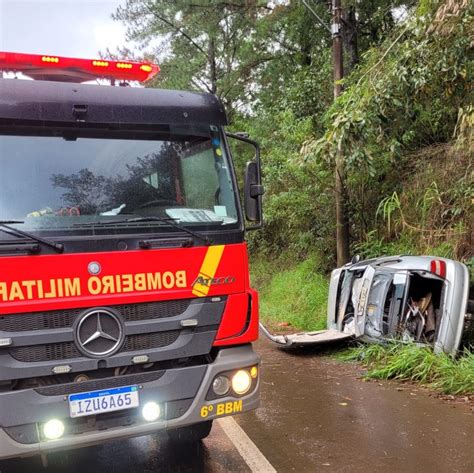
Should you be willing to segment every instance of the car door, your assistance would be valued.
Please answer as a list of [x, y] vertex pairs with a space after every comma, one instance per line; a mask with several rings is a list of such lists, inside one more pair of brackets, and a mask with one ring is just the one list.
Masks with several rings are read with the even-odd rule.
[[364, 335], [365, 327], [365, 317], [368, 301], [368, 297], [375, 271], [375, 269], [371, 266], [368, 265], [362, 277], [362, 280], [358, 288], [353, 290], [353, 303], [355, 312], [354, 335], [357, 337]]

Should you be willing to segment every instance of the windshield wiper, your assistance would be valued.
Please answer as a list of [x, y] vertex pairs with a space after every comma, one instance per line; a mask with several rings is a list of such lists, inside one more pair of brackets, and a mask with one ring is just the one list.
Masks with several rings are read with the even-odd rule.
[[56, 252], [61, 253], [64, 251], [64, 245], [53, 241], [47, 240], [25, 231], [14, 228], [8, 225], [15, 224], [20, 224], [24, 223], [23, 221], [11, 220], [0, 220], [0, 230], [1, 230], [7, 233], [19, 235], [21, 236], [53, 248]]
[[93, 222], [81, 224], [77, 224], [78, 226], [111, 225], [127, 223], [154, 222], [159, 222], [171, 226], [189, 234], [202, 241], [207, 245], [209, 245], [213, 242], [206, 236], [202, 235], [187, 228], [175, 222], [178, 219], [170, 218], [164, 218], [153, 216], [148, 216], [146, 217], [139, 217], [120, 220], [101, 222]]

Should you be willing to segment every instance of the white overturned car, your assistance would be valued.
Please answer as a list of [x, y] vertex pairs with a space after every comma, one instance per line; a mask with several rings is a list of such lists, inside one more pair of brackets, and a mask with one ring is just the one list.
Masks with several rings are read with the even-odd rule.
[[443, 258], [424, 256], [394, 256], [362, 261], [356, 260], [332, 272], [329, 292], [328, 311], [328, 330], [287, 335], [272, 335], [262, 326], [264, 333], [275, 342], [284, 346], [315, 344], [321, 344], [339, 340], [357, 338], [368, 341], [380, 341], [380, 339], [396, 339], [432, 345], [435, 351], [455, 354], [462, 345], [473, 343], [473, 323], [467, 311], [469, 294], [469, 274], [466, 266], [459, 262]]

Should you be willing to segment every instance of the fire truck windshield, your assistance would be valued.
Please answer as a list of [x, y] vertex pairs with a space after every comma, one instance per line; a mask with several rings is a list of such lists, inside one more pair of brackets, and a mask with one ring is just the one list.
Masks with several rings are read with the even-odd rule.
[[0, 135], [0, 155], [2, 170], [0, 177], [0, 220], [23, 220], [16, 228], [63, 233], [81, 228], [108, 227], [102, 223], [129, 220], [133, 222], [120, 227], [119, 232], [136, 232], [138, 227], [160, 225], [158, 221], [139, 217], [157, 217], [171, 219], [183, 226], [210, 230], [238, 223], [235, 192], [224, 145], [218, 128], [207, 127], [199, 132], [158, 134], [128, 133], [72, 132], [48, 130], [47, 136]]

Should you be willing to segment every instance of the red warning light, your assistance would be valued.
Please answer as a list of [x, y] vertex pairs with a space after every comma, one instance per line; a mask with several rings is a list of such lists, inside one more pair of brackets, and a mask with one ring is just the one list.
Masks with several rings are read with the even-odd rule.
[[0, 52], [0, 70], [20, 72], [34, 79], [67, 81], [68, 82], [83, 82], [93, 80], [97, 78], [105, 78], [113, 80], [134, 81], [144, 82], [154, 77], [159, 71], [159, 65], [129, 61], [118, 61], [98, 59], [84, 59], [54, 56], [4, 52]]

